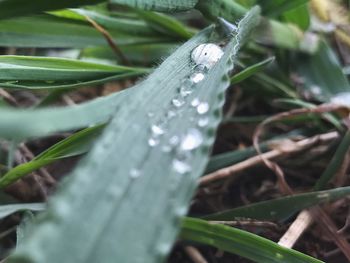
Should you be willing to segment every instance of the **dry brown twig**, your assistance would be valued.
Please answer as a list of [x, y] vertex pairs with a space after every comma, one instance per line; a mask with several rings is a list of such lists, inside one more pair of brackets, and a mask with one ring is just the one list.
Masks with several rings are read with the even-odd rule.
[[208, 263], [208, 262], [200, 252], [198, 249], [192, 246], [185, 246], [184, 249], [187, 255], [191, 258], [194, 263]]
[[[305, 231], [313, 222], [314, 218], [318, 218], [318, 223], [329, 237], [331, 237], [346, 257], [350, 260], [350, 245], [344, 236], [339, 233], [333, 221], [320, 206], [316, 206], [308, 210], [303, 210], [282, 237], [278, 243], [283, 246], [291, 248]], [[276, 174], [281, 192], [285, 194], [293, 194], [293, 190], [289, 186], [285, 179], [284, 173], [283, 172], [279, 165], [271, 161], [262, 154], [259, 145], [259, 138], [267, 124], [293, 116], [296, 116], [307, 113], [314, 113], [321, 114], [334, 111], [345, 110], [343, 106], [329, 104], [325, 104], [314, 108], [308, 109], [296, 109], [291, 111], [278, 114], [267, 119], [258, 126], [254, 134], [253, 141], [254, 146], [265, 165], [272, 170]], [[348, 115], [348, 110], [346, 107], [345, 109]]]
[[85, 16], [86, 20], [98, 31], [103, 35], [106, 40], [108, 44], [112, 49], [120, 60], [126, 65], [130, 65], [130, 63], [113, 39], [112, 37], [107, 30], [106, 30], [95, 21], [91, 18], [87, 16]]

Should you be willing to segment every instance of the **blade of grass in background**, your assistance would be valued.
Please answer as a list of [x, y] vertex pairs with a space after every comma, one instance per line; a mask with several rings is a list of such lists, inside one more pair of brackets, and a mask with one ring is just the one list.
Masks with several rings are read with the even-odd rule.
[[[87, 127], [93, 125], [105, 123], [110, 120], [113, 114], [122, 106], [125, 101], [127, 96], [130, 96], [134, 89], [130, 89], [107, 96], [95, 99], [89, 102], [78, 105], [56, 108], [55, 107], [35, 109], [22, 109], [0, 108], [0, 123], [2, 124], [0, 127], [0, 137], [13, 140], [19, 140], [27, 138], [40, 137], [49, 135], [56, 132], [67, 131]], [[26, 126], [26, 130], [22, 128]]]
[[312, 192], [294, 195], [256, 203], [250, 205], [239, 207], [232, 209], [205, 216], [203, 218], [207, 220], [214, 220], [229, 221], [241, 217], [262, 220], [282, 221], [287, 219], [292, 216], [297, 212], [315, 205], [328, 202], [332, 202], [350, 195], [350, 187], [344, 187], [325, 191]]
[[249, 259], [259, 263], [321, 263], [322, 261], [318, 260], [294, 250], [283, 247], [269, 240], [239, 229], [219, 224], [211, 224], [203, 220], [192, 218], [184, 218], [182, 222], [182, 228], [180, 236], [183, 239], [213, 246], [221, 250], [233, 253]]
[[2, 205], [0, 205], [0, 219], [2, 219], [16, 212], [28, 210], [35, 211], [41, 211], [45, 209], [46, 205], [47, 204], [41, 203], [22, 203], [18, 204], [14, 203], [16, 204]]
[[0, 19], [11, 17], [17, 17], [30, 14], [36, 14], [45, 11], [65, 8], [70, 7], [74, 7], [84, 5], [94, 4], [99, 3], [104, 1], [102, 0], [65, 0], [57, 1], [37, 0], [33, 0], [29, 2], [25, 0], [0, 0]]
[[[69, 19], [58, 19], [52, 16], [46, 15], [40, 16], [28, 17], [5, 20], [0, 20], [0, 46], [15, 47], [41, 47], [64, 48], [80, 48], [96, 46], [107, 46], [107, 42], [96, 29], [87, 23], [83, 23]], [[134, 44], [157, 43], [162, 43], [172, 41], [169, 36], [154, 35], [146, 34], [147, 30], [143, 34], [135, 33], [139, 30], [139, 26], [131, 23], [127, 26], [123, 26], [123, 30], [108, 29], [108, 31], [118, 46], [126, 46]]]
[[10, 170], [6, 173], [0, 178], [0, 189], [5, 187], [26, 175], [40, 168], [56, 161], [60, 159], [79, 155], [85, 153], [90, 149], [92, 144], [95, 140], [100, 134], [104, 125], [94, 127], [85, 129], [76, 133], [69, 137], [57, 143], [40, 154], [36, 156], [33, 160], [19, 165]]
[[199, 0], [174, 0], [170, 1], [166, 0], [111, 0], [112, 3], [118, 4], [122, 4], [141, 9], [146, 10], [160, 11], [164, 12], [177, 11], [181, 11], [185, 10], [192, 9], [198, 1]]
[[295, 67], [302, 80], [305, 90], [316, 99], [323, 102], [329, 101], [334, 96], [339, 93], [350, 92], [350, 88], [348, 79], [344, 74], [337, 57], [330, 47], [323, 41], [318, 51], [313, 55], [300, 54], [294, 62]]
[[[180, 217], [184, 215], [196, 185], [196, 181], [204, 169], [209, 155], [209, 148], [213, 143], [216, 128], [220, 121], [220, 113], [224, 100], [224, 93], [229, 84], [227, 73], [233, 66], [231, 56], [236, 57], [239, 48], [247, 38], [252, 28], [256, 26], [259, 15], [259, 9], [255, 8], [239, 23], [238, 34], [227, 46], [221, 59], [205, 76], [205, 81], [199, 82], [181, 107], [177, 107], [180, 94], [178, 90], [183, 82], [194, 73], [190, 58], [192, 50], [202, 43], [213, 42], [209, 37], [212, 32], [212, 28], [203, 31], [177, 50], [146, 80], [137, 86], [132, 97], [127, 97], [125, 104], [113, 119], [87, 157], [78, 166], [66, 183], [52, 199], [48, 209], [37, 223], [32, 226], [30, 232], [7, 262], [25, 262], [32, 261], [37, 263], [74, 262], [106, 262], [116, 258], [122, 262], [162, 262], [169, 252], [176, 237], [180, 224]], [[161, 120], [165, 121], [161, 138], [154, 138], [152, 131], [159, 131], [156, 127]], [[167, 148], [169, 140], [176, 135], [180, 140], [179, 145]], [[209, 118], [208, 125], [198, 128], [197, 123], [202, 116]], [[124, 239], [115, 246], [116, 233]]]
[[248, 78], [258, 72], [262, 70], [276, 58], [272, 57], [265, 60], [255, 64], [246, 68], [240, 72], [234, 75], [231, 79], [231, 84], [236, 84]]
[[72, 80], [76, 82], [80, 80], [91, 80], [101, 78], [105, 78], [112, 75], [137, 72], [140, 73], [145, 73], [149, 70], [128, 67], [116, 65], [100, 64], [76, 60], [57, 58], [38, 57], [20, 56], [0, 56], [0, 80], [12, 80], [19, 81], [23, 80], [48, 81], [63, 81]]

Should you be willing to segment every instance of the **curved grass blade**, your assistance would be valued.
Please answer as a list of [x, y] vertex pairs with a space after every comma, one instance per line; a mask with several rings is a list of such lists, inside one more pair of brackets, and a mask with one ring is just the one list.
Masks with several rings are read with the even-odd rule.
[[114, 17], [112, 13], [107, 13], [108, 15], [104, 14], [91, 10], [81, 8], [79, 9], [74, 9], [55, 11], [49, 13], [58, 17], [80, 21], [86, 21], [86, 16], [90, 18], [96, 22], [100, 25], [110, 30], [114, 30], [127, 33], [127, 34], [148, 35], [154, 35], [155, 31], [150, 28], [144, 21], [139, 20]]
[[46, 205], [47, 204], [41, 203], [22, 203], [18, 204], [14, 204], [4, 205], [0, 205], [0, 219], [2, 219], [16, 212], [28, 210], [35, 211], [41, 211], [45, 209]]
[[[349, 82], [346, 76], [343, 72], [338, 59], [333, 51], [325, 42], [321, 42], [319, 49], [316, 53], [312, 55], [301, 54], [296, 58], [295, 64], [298, 74], [302, 77], [305, 90], [314, 98], [322, 102], [330, 101], [332, 97], [339, 93], [343, 95], [350, 92], [350, 87]], [[350, 106], [350, 101], [348, 103]]]
[[295, 250], [285, 248], [269, 240], [248, 232], [238, 229], [223, 225], [215, 224], [211, 224], [203, 220], [191, 218], [184, 218], [182, 222], [182, 230], [180, 236], [183, 239], [213, 246], [221, 250], [233, 253], [259, 263], [321, 263], [322, 261], [316, 259], [301, 253]]
[[[86, 158], [79, 165], [54, 198], [52, 198], [48, 209], [31, 229], [28, 235], [7, 262], [32, 262], [41, 263], [72, 262], [76, 263], [105, 262], [117, 259], [121, 262], [162, 262], [169, 251], [176, 237], [180, 224], [179, 219], [187, 212], [187, 206], [196, 186], [196, 181], [205, 167], [209, 153], [209, 149], [214, 140], [215, 131], [220, 121], [220, 114], [224, 99], [224, 93], [229, 84], [228, 72], [233, 66], [231, 58], [236, 56], [240, 46], [246, 39], [259, 18], [259, 9], [254, 9], [239, 22], [237, 36], [227, 44], [223, 56], [205, 76], [205, 81], [199, 82], [180, 108], [172, 104], [179, 94], [178, 88], [193, 73], [193, 65], [190, 60], [191, 52], [200, 44], [208, 42], [212, 32], [212, 28], [203, 31], [186, 43], [175, 52], [146, 80], [134, 88], [134, 94], [125, 98], [125, 106], [120, 109]], [[152, 130], [161, 133], [153, 126], [165, 119], [164, 132], [157, 145], [152, 140]], [[209, 124], [198, 129], [197, 121], [202, 117], [209, 117]], [[174, 145], [168, 152], [168, 141], [175, 136], [180, 139], [180, 144]], [[201, 103], [194, 107], [192, 102], [197, 100]]]
[[243, 217], [261, 220], [284, 221], [297, 212], [315, 205], [328, 202], [332, 202], [350, 195], [350, 187], [343, 187], [340, 188], [324, 191], [313, 192], [284, 197], [276, 199], [260, 202], [245, 206], [236, 208], [221, 212], [205, 216], [204, 219], [209, 220], [232, 220], [238, 217]]
[[148, 70], [145, 69], [138, 72], [137, 71], [133, 72], [122, 73], [108, 77], [98, 79], [78, 81], [74, 80], [62, 81], [34, 81], [36, 80], [28, 81], [24, 80], [20, 81], [11, 81], [1, 82], [0, 80], [0, 84], [3, 88], [12, 89], [16, 89], [47, 90], [53, 90], [60, 91], [69, 89], [70, 90], [79, 88], [84, 87], [91, 87], [102, 84], [118, 80], [127, 79], [145, 74]]
[[85, 129], [76, 133], [69, 137], [57, 143], [37, 156], [32, 160], [26, 163], [21, 164], [17, 166], [10, 170], [6, 173], [0, 178], [0, 188], [4, 188], [14, 182], [26, 175], [38, 169], [56, 161], [60, 159], [66, 158], [79, 155], [85, 153], [90, 149], [92, 144], [95, 140], [100, 134], [104, 125], [94, 127]]
[[[41, 15], [43, 16], [28, 17], [4, 20], [0, 20], [0, 46], [13, 47], [33, 47], [72, 48], [82, 48], [96, 46], [108, 46], [106, 41], [97, 30], [88, 24], [70, 19], [57, 18], [49, 15]], [[136, 44], [157, 43], [163, 43], [173, 41], [169, 36], [165, 36], [146, 34], [134, 33], [139, 30], [136, 26], [130, 25], [122, 29], [107, 29], [116, 43], [120, 47]], [[129, 32], [124, 31], [128, 28]]]
[[273, 57], [271, 57], [269, 58], [246, 68], [240, 72], [234, 75], [231, 79], [231, 84], [236, 84], [248, 78], [258, 72], [262, 70], [276, 58]]
[[17, 140], [36, 137], [46, 136], [57, 132], [68, 131], [86, 127], [93, 125], [106, 123], [112, 116], [122, 105], [126, 99], [133, 91], [133, 89], [129, 89], [108, 96], [95, 99], [93, 101], [74, 106], [55, 108], [55, 107], [36, 109], [22, 109], [0, 108], [0, 123], [2, 124], [0, 127], [0, 137], [8, 139]]
[[57, 1], [37, 0], [33, 0], [29, 3], [28, 1], [24, 0], [0, 0], [0, 19], [12, 17], [16, 17], [31, 14], [39, 13], [45, 11], [65, 8], [70, 7], [74, 7], [84, 5], [89, 5], [99, 3], [104, 1], [102, 0], [67, 0]]
[[115, 65], [101, 64], [77, 60], [58, 58], [39, 57], [21, 56], [0, 56], [0, 80], [13, 80], [18, 81], [22, 80], [49, 81], [65, 81], [72, 80], [76, 81], [83, 80], [91, 80], [100, 78], [104, 78], [118, 74], [133, 73], [139, 72], [144, 74], [147, 70]]
[[137, 8], [144, 10], [148, 10], [165, 12], [176, 11], [180, 11], [192, 9], [196, 4], [199, 0], [171, 0], [173, 1], [165, 0], [111, 0], [112, 3], [118, 4], [122, 4]]

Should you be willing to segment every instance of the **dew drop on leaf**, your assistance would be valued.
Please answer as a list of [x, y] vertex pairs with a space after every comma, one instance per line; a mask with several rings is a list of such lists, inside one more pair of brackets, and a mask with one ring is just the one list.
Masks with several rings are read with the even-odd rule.
[[206, 67], [208, 69], [212, 68], [220, 59], [223, 55], [224, 53], [221, 48], [217, 45], [215, 44], [209, 43], [207, 44], [202, 44], [198, 46], [192, 51], [191, 56], [192, 61], [197, 65], [202, 65]]
[[191, 102], [191, 106], [196, 107], [200, 104], [200, 102], [198, 98], [194, 98]]
[[180, 145], [180, 149], [184, 151], [189, 151], [193, 150], [197, 148], [201, 145], [203, 141], [203, 137], [200, 131], [196, 129], [190, 129], [187, 134], [186, 134], [182, 140]]
[[172, 163], [172, 166], [174, 170], [180, 174], [184, 174], [190, 172], [191, 170], [191, 166], [189, 164], [182, 160], [174, 159]]
[[200, 72], [197, 72], [195, 73], [190, 76], [190, 80], [194, 83], [196, 84], [202, 81], [203, 79], [204, 81], [205, 76], [204, 74]]
[[209, 108], [209, 104], [205, 102], [201, 102], [197, 107], [197, 113], [200, 114], [204, 114], [208, 112]]
[[207, 117], [203, 117], [199, 119], [197, 123], [199, 127], [203, 127], [207, 126], [209, 122], [209, 118]]
[[182, 97], [177, 97], [172, 100], [172, 104], [176, 107], [182, 107], [180, 106], [184, 105], [185, 101]]

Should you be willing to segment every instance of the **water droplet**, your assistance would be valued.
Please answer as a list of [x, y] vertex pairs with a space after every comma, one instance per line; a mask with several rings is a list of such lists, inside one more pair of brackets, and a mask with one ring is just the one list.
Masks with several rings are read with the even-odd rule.
[[201, 132], [196, 129], [190, 129], [181, 142], [180, 147], [181, 150], [186, 151], [190, 151], [195, 149], [200, 146], [203, 141], [203, 138]]
[[182, 160], [174, 159], [172, 163], [172, 166], [174, 170], [180, 174], [184, 174], [190, 172], [191, 170], [191, 166], [189, 164]]
[[154, 113], [152, 112], [148, 112], [147, 115], [148, 117], [152, 118], [154, 115]]
[[172, 100], [172, 104], [176, 107], [182, 107], [180, 106], [184, 105], [185, 101], [182, 97], [177, 97]]
[[157, 138], [152, 137], [150, 138], [149, 138], [148, 142], [149, 146], [154, 147], [158, 145], [159, 143], [159, 139]]
[[208, 112], [209, 108], [209, 104], [205, 102], [201, 102], [197, 107], [197, 113], [200, 114], [204, 114]]
[[181, 205], [181, 206], [176, 207], [175, 211], [174, 211], [176, 216], [177, 216], [181, 217], [186, 215], [188, 210], [189, 209], [185, 206]]
[[203, 73], [199, 72], [197, 73], [195, 73], [190, 76], [191, 81], [196, 84], [202, 81], [203, 79], [204, 81], [205, 75]]
[[157, 136], [164, 134], [164, 128], [163, 130], [162, 125], [152, 125], [151, 128], [152, 133]]
[[193, 50], [191, 54], [191, 58], [194, 63], [198, 65], [203, 65], [207, 68], [209, 69], [213, 67], [220, 59], [223, 55], [224, 53], [221, 48], [218, 45], [210, 43], [208, 44], [202, 44], [197, 47]]
[[209, 122], [209, 118], [207, 117], [203, 117], [199, 119], [197, 124], [198, 124], [199, 127], [203, 127], [207, 126]]
[[141, 176], [141, 171], [135, 168], [134, 168], [130, 170], [129, 174], [131, 178], [135, 179]]
[[191, 106], [196, 107], [200, 104], [200, 102], [198, 98], [194, 98], [191, 103]]

